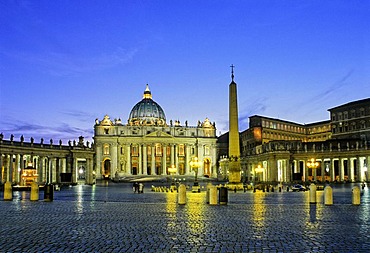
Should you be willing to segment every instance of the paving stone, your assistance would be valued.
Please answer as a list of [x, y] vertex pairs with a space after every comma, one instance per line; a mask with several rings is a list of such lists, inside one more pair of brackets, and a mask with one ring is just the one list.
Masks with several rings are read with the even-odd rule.
[[[351, 206], [351, 185], [338, 185], [333, 186], [334, 202], [333, 206], [325, 206], [322, 201], [314, 205], [308, 203], [308, 192], [265, 192], [229, 193], [229, 203], [225, 206], [210, 206], [205, 203], [205, 192], [197, 193], [187, 192], [187, 204], [179, 206], [176, 202], [176, 193], [158, 192], [132, 193], [130, 185], [120, 184], [113, 184], [108, 187], [98, 186], [74, 186], [54, 193], [54, 201], [50, 202], [39, 201], [33, 202], [26, 199], [15, 199], [11, 201], [0, 201], [0, 252], [370, 252], [370, 193], [366, 187], [359, 206]], [[318, 200], [322, 199], [322, 192], [318, 192]]]

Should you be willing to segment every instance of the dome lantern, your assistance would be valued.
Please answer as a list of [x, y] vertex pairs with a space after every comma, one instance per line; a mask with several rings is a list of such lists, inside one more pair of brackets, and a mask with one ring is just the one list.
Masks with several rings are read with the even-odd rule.
[[160, 105], [155, 102], [152, 98], [152, 94], [147, 83], [143, 96], [143, 99], [134, 106], [131, 111], [129, 116], [128, 123], [130, 125], [147, 125], [162, 126], [166, 125], [166, 119], [165, 114], [163, 110]]

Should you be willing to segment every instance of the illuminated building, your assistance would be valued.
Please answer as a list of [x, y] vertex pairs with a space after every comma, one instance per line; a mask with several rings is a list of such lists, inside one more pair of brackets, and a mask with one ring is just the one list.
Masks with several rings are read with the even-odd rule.
[[[330, 120], [305, 125], [287, 121], [257, 115], [250, 117], [250, 127], [240, 134], [242, 145], [242, 170], [246, 181], [284, 182], [317, 180], [322, 182], [327, 181], [370, 181], [367, 170], [370, 158], [370, 99], [364, 99], [345, 104], [328, 110], [330, 114]], [[317, 168], [309, 168], [308, 161], [318, 162]]]
[[96, 156], [95, 161], [97, 168], [97, 178], [118, 178], [135, 175], [146, 176], [166, 176], [171, 174], [168, 169], [173, 166], [178, 169], [175, 175], [191, 176], [195, 173], [191, 171], [190, 164], [192, 157], [196, 156], [201, 162], [199, 169], [199, 175], [209, 177], [217, 177], [216, 162], [216, 131], [215, 124], [210, 122], [207, 118], [202, 122], [199, 120], [197, 126], [189, 126], [186, 120], [182, 125], [179, 120], [167, 122], [164, 111], [159, 104], [152, 99], [152, 95], [147, 84], [142, 100], [137, 103], [132, 109], [126, 124], [123, 124], [120, 119], [111, 120], [108, 114], [101, 120], [96, 119], [94, 139]]

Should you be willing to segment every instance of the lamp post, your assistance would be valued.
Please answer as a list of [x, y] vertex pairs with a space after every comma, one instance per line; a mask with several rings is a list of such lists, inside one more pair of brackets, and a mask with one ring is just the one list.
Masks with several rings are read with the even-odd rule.
[[313, 158], [311, 158], [307, 163], [307, 167], [312, 169], [312, 172], [313, 180], [316, 181], [316, 172], [314, 170], [318, 168], [320, 164]]
[[190, 162], [190, 166], [195, 173], [195, 177], [194, 181], [193, 190], [191, 191], [198, 191], [199, 193], [200, 189], [197, 177], [198, 177], [198, 170], [201, 165], [202, 164], [198, 161], [198, 157], [194, 156]]
[[171, 177], [171, 186], [174, 186], [173, 175], [176, 174], [177, 170], [178, 169], [174, 166], [176, 165], [170, 165], [172, 166], [168, 168], [168, 172], [170, 173]]

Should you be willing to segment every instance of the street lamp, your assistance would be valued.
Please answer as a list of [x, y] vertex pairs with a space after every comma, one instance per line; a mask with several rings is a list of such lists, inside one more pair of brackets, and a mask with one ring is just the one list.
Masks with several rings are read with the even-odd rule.
[[192, 169], [195, 173], [195, 178], [193, 187], [192, 191], [195, 192], [200, 192], [200, 189], [197, 177], [198, 175], [198, 170], [201, 165], [201, 162], [198, 161], [198, 157], [194, 156], [190, 162], [190, 165]]
[[195, 174], [195, 178], [194, 183], [197, 182], [198, 170], [201, 165], [202, 164], [198, 161], [198, 157], [192, 157], [192, 160], [190, 161], [190, 165], [193, 170], [194, 170]]
[[171, 184], [174, 185], [173, 176], [175, 173], [176, 175], [177, 169], [175, 166], [176, 165], [172, 165], [172, 166], [168, 168], [168, 172], [170, 173], [171, 177], [171, 182], [172, 180]]
[[320, 164], [313, 158], [311, 158], [307, 163], [307, 167], [312, 169], [312, 175], [315, 182], [316, 179], [316, 173], [314, 173], [314, 170], [318, 168]]

